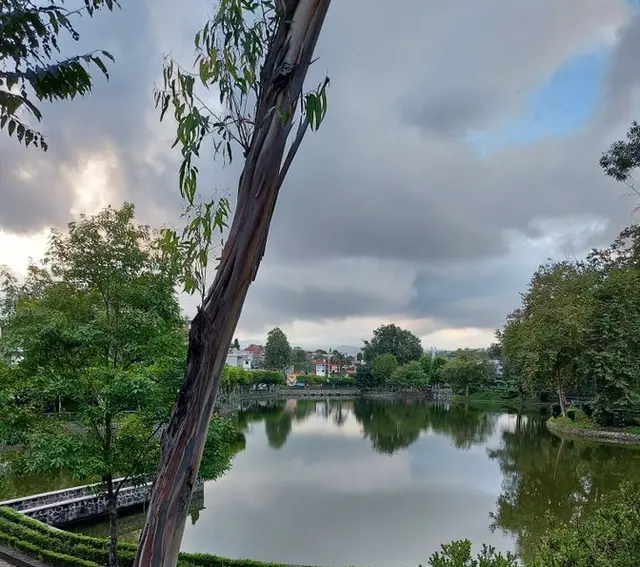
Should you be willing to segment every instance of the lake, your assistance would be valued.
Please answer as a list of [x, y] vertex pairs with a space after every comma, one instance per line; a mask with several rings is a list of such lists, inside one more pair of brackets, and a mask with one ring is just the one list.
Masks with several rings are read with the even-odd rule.
[[[540, 411], [526, 414], [456, 405], [430, 404], [416, 401], [390, 402], [359, 399], [351, 401], [291, 401], [254, 406], [239, 414], [245, 428], [246, 447], [235, 457], [232, 468], [221, 480], [205, 484], [204, 508], [191, 514], [185, 532], [182, 550], [295, 564], [402, 567], [423, 565], [440, 544], [455, 539], [469, 538], [477, 550], [483, 541], [501, 550], [513, 550], [526, 560], [549, 521], [568, 520], [578, 511], [595, 505], [625, 478], [640, 478], [640, 450], [561, 439], [548, 432]], [[123, 518], [122, 531], [126, 539], [136, 539], [144, 517], [139, 514]], [[106, 535], [104, 522], [76, 527], [84, 533]]]

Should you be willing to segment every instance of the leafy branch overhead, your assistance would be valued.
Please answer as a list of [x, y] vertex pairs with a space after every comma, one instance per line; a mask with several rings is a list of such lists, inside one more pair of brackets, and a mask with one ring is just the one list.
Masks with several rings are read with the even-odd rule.
[[60, 53], [59, 38], [64, 31], [76, 42], [80, 37], [72, 22], [73, 17], [86, 13], [91, 17], [96, 10], [106, 8], [110, 11], [119, 4], [116, 0], [85, 0], [82, 8], [71, 10], [64, 6], [65, 0], [43, 4], [27, 0], [4, 0], [0, 4], [0, 129], [5, 129], [10, 137], [15, 133], [17, 140], [28, 146], [32, 144], [46, 151], [47, 144], [42, 134], [29, 125], [27, 117], [33, 117], [40, 122], [42, 118], [42, 112], [34, 100], [41, 101], [67, 100], [86, 95], [93, 87], [91, 71], [94, 67], [108, 78], [108, 71], [104, 60], [114, 60], [108, 52], [99, 50], [59, 60], [54, 59]]
[[[232, 161], [236, 145], [246, 159], [251, 149], [257, 127], [277, 113], [284, 128], [295, 111], [294, 105], [287, 101], [268, 107], [259, 107], [259, 101], [264, 100], [263, 89], [278, 88], [278, 81], [285, 80], [291, 70], [288, 61], [278, 62], [276, 79], [271, 86], [264, 74], [270, 66], [266, 64], [270, 43], [276, 31], [280, 14], [273, 1], [222, 0], [214, 17], [196, 34], [194, 42], [196, 54], [193, 71], [186, 69], [170, 56], [165, 57], [163, 73], [163, 87], [155, 90], [154, 96], [162, 121], [170, 107], [177, 125], [173, 147], [180, 147], [182, 160], [179, 170], [179, 185], [181, 193], [187, 204], [187, 215], [192, 223], [209, 224], [206, 230], [210, 233], [226, 228], [230, 209], [228, 199], [219, 199], [214, 213], [215, 200], [203, 202], [199, 195], [197, 182], [199, 170], [194, 162], [199, 157], [204, 142], [209, 139], [215, 155], [219, 155], [226, 164]], [[316, 89], [301, 95], [298, 128], [288, 153], [280, 163], [278, 184], [282, 183], [307, 128], [316, 131], [326, 115], [329, 78], [325, 79]], [[184, 234], [181, 240], [175, 231], [170, 231], [166, 243], [174, 248], [191, 249], [194, 234]], [[185, 291], [192, 292], [199, 288], [190, 277], [185, 277]], [[199, 256], [191, 250], [190, 257]]]

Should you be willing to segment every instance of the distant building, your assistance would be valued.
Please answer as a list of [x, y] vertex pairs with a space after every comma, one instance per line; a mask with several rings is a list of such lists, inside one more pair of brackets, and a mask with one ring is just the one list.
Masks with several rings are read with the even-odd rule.
[[245, 370], [249, 370], [254, 369], [253, 362], [254, 364], [254, 357], [253, 353], [246, 350], [236, 349], [232, 347], [227, 354], [226, 363], [227, 366], [244, 368]]
[[262, 345], [258, 345], [252, 344], [243, 350], [252, 354], [252, 369], [260, 369], [264, 368], [264, 348]]

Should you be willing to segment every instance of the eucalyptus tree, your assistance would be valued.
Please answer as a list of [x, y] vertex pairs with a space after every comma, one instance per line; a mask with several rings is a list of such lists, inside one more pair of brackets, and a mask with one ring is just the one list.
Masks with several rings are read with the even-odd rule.
[[[327, 78], [313, 91], [305, 92], [304, 83], [331, 0], [222, 0], [213, 16], [195, 36], [196, 72], [189, 72], [171, 58], [166, 59], [164, 70], [164, 88], [155, 93], [162, 118], [171, 106], [177, 125], [175, 145], [180, 147], [182, 155], [179, 177], [181, 194], [190, 208], [198, 202], [198, 168], [195, 162], [206, 140], [213, 139], [213, 149], [227, 162], [232, 159], [234, 146], [245, 159], [238, 187], [236, 208], [220, 258], [215, 277], [190, 327], [187, 368], [169, 426], [163, 436], [162, 456], [136, 558], [136, 565], [170, 566], [176, 564], [191, 496], [229, 347], [250, 285], [255, 278], [266, 247], [269, 230], [279, 192], [307, 130], [317, 130], [325, 115]], [[184, 245], [195, 262], [206, 261], [206, 255], [192, 227], [202, 226], [206, 237], [227, 226], [228, 200], [222, 199], [210, 207], [208, 219], [196, 213], [185, 233], [167, 230], [164, 241], [175, 248]], [[219, 112], [208, 104], [210, 88], [214, 88], [219, 97]], [[188, 276], [192, 269], [187, 262], [184, 268]], [[292, 136], [296, 114], [300, 116]]]

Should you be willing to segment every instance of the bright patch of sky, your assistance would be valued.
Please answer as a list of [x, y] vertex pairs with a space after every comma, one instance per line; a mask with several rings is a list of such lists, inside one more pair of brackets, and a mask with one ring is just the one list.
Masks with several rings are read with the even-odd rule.
[[467, 140], [481, 155], [485, 156], [505, 144], [530, 144], [542, 138], [569, 135], [585, 125], [595, 108], [599, 98], [610, 51], [608, 47], [603, 47], [597, 50], [575, 56], [560, 66], [550, 78], [529, 96], [526, 113], [503, 129], [496, 131], [472, 131], [468, 133]]

